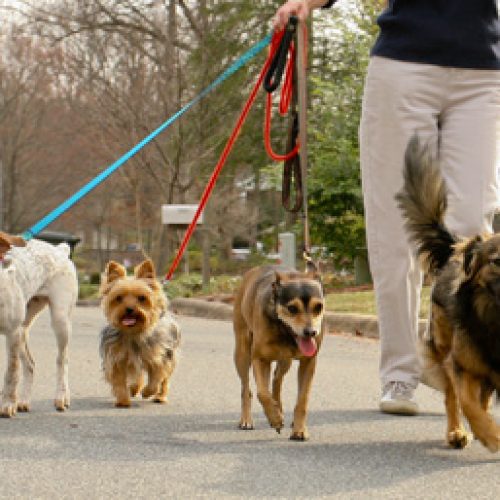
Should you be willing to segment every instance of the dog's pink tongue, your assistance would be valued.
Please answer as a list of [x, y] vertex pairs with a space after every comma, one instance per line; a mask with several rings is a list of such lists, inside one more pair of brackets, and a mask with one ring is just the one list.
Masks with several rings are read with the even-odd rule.
[[132, 317], [124, 317], [122, 320], [122, 324], [125, 326], [134, 326], [136, 323], [136, 319]]
[[315, 340], [311, 338], [299, 337], [298, 341], [298, 345], [300, 350], [303, 355], [309, 357], [313, 356], [316, 352], [317, 350], [317, 346]]

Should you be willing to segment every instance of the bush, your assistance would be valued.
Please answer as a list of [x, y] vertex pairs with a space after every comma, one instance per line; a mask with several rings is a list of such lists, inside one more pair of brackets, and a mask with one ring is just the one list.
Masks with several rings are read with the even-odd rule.
[[90, 283], [80, 283], [79, 288], [79, 299], [93, 299], [98, 298], [99, 294], [98, 295], [99, 289], [99, 285], [94, 284]]

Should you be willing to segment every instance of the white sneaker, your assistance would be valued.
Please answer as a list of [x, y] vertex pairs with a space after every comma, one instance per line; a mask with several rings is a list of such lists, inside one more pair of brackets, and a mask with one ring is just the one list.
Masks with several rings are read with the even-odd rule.
[[379, 407], [382, 412], [391, 414], [412, 415], [416, 415], [418, 412], [418, 406], [414, 398], [414, 389], [409, 384], [399, 381], [387, 383], [383, 388]]

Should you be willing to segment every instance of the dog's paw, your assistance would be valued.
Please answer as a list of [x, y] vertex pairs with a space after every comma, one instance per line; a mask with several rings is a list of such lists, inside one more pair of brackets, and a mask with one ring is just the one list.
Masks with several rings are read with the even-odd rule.
[[17, 411], [20, 412], [29, 412], [30, 410], [30, 403], [27, 401], [19, 401], [17, 405]]
[[145, 399], [147, 399], [156, 394], [157, 394], [158, 390], [159, 389], [155, 386], [156, 387], [152, 387], [148, 385], [142, 391], [142, 397]]
[[4, 402], [2, 405], [0, 412], [0, 416], [5, 418], [9, 418], [13, 417], [16, 413], [17, 405], [15, 402]]
[[69, 406], [69, 402], [64, 398], [62, 399], [58, 399], [54, 400], [54, 407], [55, 407], [57, 411], [62, 412], [66, 410]]
[[115, 407], [120, 408], [129, 408], [131, 405], [130, 400], [126, 400], [124, 399], [122, 400], [117, 400], [115, 403]]
[[241, 420], [238, 426], [239, 429], [244, 430], [253, 430], [254, 428], [253, 422], [250, 420]]
[[463, 429], [459, 428], [452, 431], [448, 433], [447, 437], [447, 441], [450, 447], [457, 449], [462, 449], [466, 447], [472, 440], [472, 436]]
[[143, 389], [143, 385], [139, 384], [134, 384], [130, 386], [130, 393], [131, 397], [135, 397], [140, 395], [138, 394], [141, 394], [141, 390]]
[[64, 390], [57, 393], [55, 398], [54, 401], [54, 406], [56, 410], [62, 412], [69, 408], [70, 404], [70, 398], [69, 391], [64, 391]]
[[155, 403], [161, 404], [165, 404], [168, 403], [168, 398], [165, 396], [155, 396], [152, 401]]
[[274, 428], [279, 434], [284, 426], [284, 417], [283, 413], [279, 410], [278, 406], [276, 406], [273, 411], [268, 414], [268, 419], [270, 426]]
[[306, 441], [309, 439], [309, 435], [308, 431], [305, 429], [302, 431], [292, 431], [291, 435], [290, 436], [290, 440], [297, 441]]

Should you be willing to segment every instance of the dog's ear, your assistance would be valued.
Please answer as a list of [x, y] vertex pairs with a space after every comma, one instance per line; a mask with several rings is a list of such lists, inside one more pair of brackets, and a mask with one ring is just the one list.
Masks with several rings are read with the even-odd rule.
[[481, 266], [479, 251], [480, 245], [484, 240], [482, 236], [477, 236], [472, 238], [457, 246], [457, 250], [461, 251], [463, 256], [463, 272], [467, 281], [474, 276]]
[[275, 274], [274, 279], [272, 283], [272, 287], [274, 295], [276, 295], [281, 285], [281, 283], [283, 279], [283, 277], [281, 273], [277, 271], [275, 271]]
[[0, 231], [0, 255], [3, 256], [10, 248], [14, 246], [18, 247], [22, 247], [26, 246], [26, 241], [22, 237], [5, 233]]
[[322, 283], [321, 276], [318, 263], [314, 262], [314, 261], [308, 252], [304, 252], [304, 259], [306, 263], [306, 274], [312, 279], [321, 283]]
[[156, 273], [154, 265], [152, 259], [147, 259], [138, 265], [134, 270], [134, 276], [139, 279], [156, 279]]
[[105, 279], [108, 284], [118, 279], [125, 277], [127, 276], [126, 268], [120, 264], [114, 261], [109, 261], [106, 267], [105, 274]]

